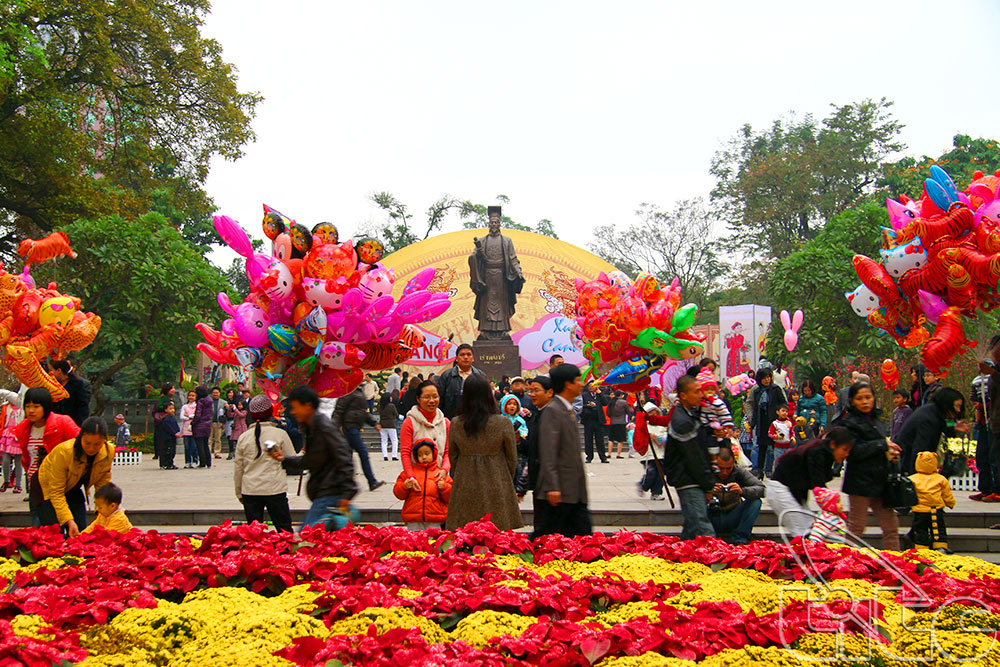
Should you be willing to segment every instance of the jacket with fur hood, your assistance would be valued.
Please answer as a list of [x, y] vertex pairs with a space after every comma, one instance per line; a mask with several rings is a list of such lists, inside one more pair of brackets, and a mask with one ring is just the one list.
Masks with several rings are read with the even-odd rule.
[[401, 512], [402, 520], [406, 523], [444, 523], [447, 517], [448, 505], [452, 488], [452, 479], [447, 474], [444, 479], [444, 487], [439, 489], [436, 480], [437, 473], [440, 469], [437, 463], [437, 448], [431, 440], [421, 440], [414, 444], [414, 451], [421, 443], [430, 442], [434, 452], [434, 457], [431, 463], [427, 464], [418, 463], [414, 452], [412, 463], [412, 476], [420, 485], [420, 492], [405, 487], [405, 482], [412, 477], [405, 470], [400, 473], [393, 490], [395, 496], [404, 502]]
[[909, 476], [916, 490], [919, 504], [912, 506], [912, 511], [928, 513], [934, 512], [938, 509], [946, 506], [950, 509], [954, 508], [956, 503], [948, 479], [942, 475], [938, 473], [938, 460], [936, 452], [918, 452], [915, 463], [916, 473]]

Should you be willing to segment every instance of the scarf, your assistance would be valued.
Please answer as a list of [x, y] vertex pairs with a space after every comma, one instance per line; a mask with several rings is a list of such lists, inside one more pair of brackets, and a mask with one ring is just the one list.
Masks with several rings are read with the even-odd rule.
[[447, 440], [447, 421], [442, 411], [437, 409], [432, 422], [428, 419], [418, 406], [414, 406], [408, 411], [407, 416], [411, 421], [413, 428], [413, 434], [412, 441], [415, 443], [422, 439], [429, 439], [435, 443], [437, 450], [437, 456], [440, 466], [444, 467], [444, 456]]

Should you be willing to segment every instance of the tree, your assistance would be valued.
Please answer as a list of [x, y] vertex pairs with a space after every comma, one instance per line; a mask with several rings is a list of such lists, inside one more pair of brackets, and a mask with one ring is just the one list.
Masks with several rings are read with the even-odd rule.
[[[429, 237], [433, 233], [441, 231], [450, 212], [454, 211], [463, 222], [463, 227], [469, 230], [488, 226], [487, 206], [474, 203], [468, 200], [460, 200], [447, 195], [442, 196], [428, 207], [423, 223], [419, 227], [422, 232], [415, 228], [412, 215], [408, 210], [407, 205], [388, 192], [383, 191], [372, 194], [369, 199], [381, 209], [387, 212], [389, 218], [380, 223], [371, 223], [362, 229], [362, 233], [378, 237], [382, 242], [388, 254]], [[543, 219], [533, 228], [516, 222], [507, 216], [502, 216], [501, 225], [506, 228], [533, 232], [557, 238], [551, 220]], [[508, 203], [510, 199], [503, 195], [498, 195], [497, 200], [502, 203]]]
[[170, 369], [167, 378], [176, 376], [181, 355], [191, 353], [200, 336], [193, 326], [200, 321], [216, 323], [222, 318], [214, 297], [227, 287], [222, 275], [159, 214], [149, 213], [132, 220], [117, 215], [93, 220], [81, 219], [64, 228], [79, 255], [76, 259], [46, 264], [36, 270], [38, 283], [56, 279], [61, 291], [81, 297], [84, 309], [102, 316], [102, 327], [94, 343], [77, 354], [82, 370], [91, 378], [100, 411], [106, 398], [101, 389], [120, 372], [138, 361], [156, 370]]
[[643, 203], [636, 212], [638, 221], [625, 228], [617, 225], [598, 226], [594, 231], [594, 241], [589, 245], [592, 251], [633, 278], [642, 271], [652, 274], [661, 282], [669, 282], [677, 277], [684, 292], [685, 300], [698, 302], [707, 295], [726, 268], [717, 255], [713, 244], [710, 240], [713, 235], [713, 220], [701, 198], [676, 202], [673, 209], [664, 211], [651, 204]]
[[987, 174], [993, 174], [1000, 166], [1000, 143], [995, 139], [980, 138], [974, 139], [966, 135], [958, 134], [953, 137], [953, 148], [937, 158], [923, 156], [919, 161], [912, 157], [906, 157], [896, 162], [885, 165], [878, 184], [888, 190], [889, 196], [896, 198], [903, 194], [919, 200], [922, 193], [924, 179], [929, 177], [930, 166], [938, 165], [948, 173], [960, 189], [965, 187], [972, 181], [974, 172], [981, 171]]
[[895, 139], [902, 127], [890, 114], [891, 103], [882, 98], [878, 101], [869, 100], [838, 107], [819, 125], [808, 114], [803, 120], [775, 121], [767, 132], [755, 132], [748, 123], [730, 141], [727, 147], [714, 155], [710, 172], [718, 179], [710, 197], [731, 229], [730, 246], [761, 257], [779, 258], [801, 247], [816, 236], [826, 220], [874, 192], [885, 158], [904, 147]]
[[[489, 223], [488, 212], [489, 205], [477, 204], [470, 201], [463, 201], [460, 207], [459, 215], [463, 220], [463, 228], [468, 229], [487, 228]], [[554, 238], [558, 238], [551, 220], [542, 218], [534, 227], [514, 221], [510, 216], [501, 214], [501, 227], [540, 234]], [[502, 205], [509, 204], [510, 200], [506, 195], [501, 194], [496, 197], [497, 202]]]
[[407, 206], [390, 193], [384, 191], [372, 194], [369, 199], [380, 208], [388, 213], [388, 220], [370, 227], [367, 232], [381, 239], [387, 254], [429, 237], [434, 232], [440, 230], [449, 211], [461, 207], [461, 202], [447, 195], [443, 196], [433, 203], [427, 209], [423, 235], [419, 235], [411, 226], [412, 215], [408, 211]]
[[[234, 68], [223, 60], [219, 43], [200, 35], [209, 0], [137, 0], [125, 3], [108, 0], [20, 0], [0, 14], [0, 167], [0, 221], [8, 228], [29, 222], [44, 233], [80, 218], [119, 213], [129, 217], [168, 204], [185, 214], [170, 217], [195, 240], [209, 239], [211, 201], [202, 189], [213, 156], [237, 159], [243, 145], [255, 137], [249, 125], [260, 96], [237, 90]], [[15, 237], [7, 233], [2, 243], [8, 252]]]
[[[851, 260], [856, 253], [875, 257], [881, 245], [880, 228], [888, 224], [888, 216], [884, 205], [870, 200], [832, 217], [812, 242], [778, 262], [769, 276], [769, 290], [774, 311], [802, 309], [805, 315], [800, 334], [801, 342], [795, 352], [795, 357], [833, 359], [846, 355], [865, 354], [875, 357], [891, 356], [899, 348], [892, 338], [869, 326], [865, 320], [854, 313], [844, 295], [860, 283]], [[790, 358], [781, 341], [781, 336], [769, 336], [768, 359], [780, 361]]]

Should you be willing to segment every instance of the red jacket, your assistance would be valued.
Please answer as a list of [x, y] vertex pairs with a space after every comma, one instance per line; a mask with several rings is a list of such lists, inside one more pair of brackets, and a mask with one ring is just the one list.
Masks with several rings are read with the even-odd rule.
[[[61, 443], [75, 438], [81, 430], [70, 416], [50, 412], [46, 421], [43, 438], [43, 444], [47, 453]], [[28, 448], [28, 443], [32, 425], [28, 419], [23, 419], [14, 429], [14, 435], [21, 447], [22, 453], [22, 464], [27, 471], [31, 461], [31, 453]]]
[[405, 488], [405, 482], [411, 477], [405, 470], [400, 473], [393, 490], [395, 496], [404, 502], [401, 512], [403, 523], [445, 523], [447, 516], [448, 504], [452, 487], [452, 478], [446, 474], [443, 489], [439, 489], [434, 476], [441, 469], [437, 463], [436, 446], [433, 463], [427, 464], [416, 463], [415, 456], [412, 466], [413, 476], [420, 485], [420, 492]]

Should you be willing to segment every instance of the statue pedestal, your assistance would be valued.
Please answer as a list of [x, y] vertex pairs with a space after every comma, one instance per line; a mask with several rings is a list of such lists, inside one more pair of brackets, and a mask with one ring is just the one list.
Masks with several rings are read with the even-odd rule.
[[475, 365], [486, 373], [488, 377], [498, 383], [504, 374], [511, 378], [521, 375], [521, 360], [518, 347], [509, 338], [501, 340], [477, 340], [472, 344], [475, 357]]

